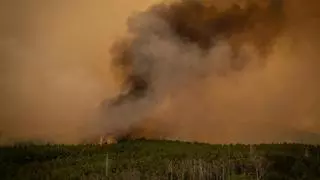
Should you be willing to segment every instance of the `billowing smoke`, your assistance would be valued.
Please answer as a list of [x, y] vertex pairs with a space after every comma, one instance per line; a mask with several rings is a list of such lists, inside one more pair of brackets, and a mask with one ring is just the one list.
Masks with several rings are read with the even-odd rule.
[[318, 3], [314, 1], [309, 2], [272, 0], [260, 1], [249, 0], [220, 5], [219, 1], [178, 1], [156, 5], [143, 12], [136, 14], [128, 19], [128, 36], [115, 44], [111, 52], [113, 56], [113, 71], [117, 76], [117, 81], [122, 83], [124, 89], [117, 98], [103, 102], [102, 128], [108, 133], [119, 135], [128, 134], [134, 137], [162, 138], [201, 141], [214, 143], [241, 142], [251, 143], [288, 141], [319, 142], [318, 131], [319, 105], [318, 58], [318, 36], [315, 32], [320, 21], [316, 8]]

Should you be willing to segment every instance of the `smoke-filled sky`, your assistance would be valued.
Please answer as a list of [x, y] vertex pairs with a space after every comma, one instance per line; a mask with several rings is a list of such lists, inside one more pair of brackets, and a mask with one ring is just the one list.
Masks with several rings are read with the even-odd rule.
[[313, 143], [319, 143], [320, 119], [320, 75], [319, 69], [320, 45], [320, 19], [319, 2], [315, 0], [251, 0], [251, 2], [238, 0], [186, 1], [137, 0], [133, 1], [119, 0], [97, 1], [39, 1], [6, 0], [0, 2], [0, 138], [2, 144], [25, 140], [35, 140], [59, 143], [78, 143], [105, 133], [128, 133], [133, 136], [139, 136], [197, 141], [216, 143], [228, 143], [232, 142], [247, 143], [290, 141]]
[[19, 0], [6, 0], [0, 2], [0, 32], [1, 84], [0, 95], [1, 99], [0, 120], [0, 130], [3, 138], [7, 141], [37, 139], [61, 142], [75, 142], [93, 132], [96, 125], [90, 117], [93, 109], [105, 98], [111, 96], [118, 90], [112, 79], [109, 69], [109, 48], [113, 41], [122, 36], [125, 32], [127, 17], [136, 11], [145, 9], [152, 1], [145, 0], [133, 1], [120, 0], [72, 1], [51, 1], [33, 0], [29, 1]]

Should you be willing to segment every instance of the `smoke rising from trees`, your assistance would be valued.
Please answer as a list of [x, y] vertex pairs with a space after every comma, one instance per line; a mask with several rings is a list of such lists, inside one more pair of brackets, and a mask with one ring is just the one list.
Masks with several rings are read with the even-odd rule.
[[[271, 1], [246, 1], [241, 4], [235, 3], [224, 9], [217, 8], [214, 3], [202, 1], [179, 1], [167, 4], [161, 4], [153, 6], [146, 11], [130, 17], [128, 21], [128, 31], [130, 36], [114, 45], [112, 62], [126, 91], [117, 98], [115, 104], [111, 103], [105, 105], [106, 124], [103, 128], [110, 129], [119, 134], [129, 132], [129, 136], [139, 137], [170, 138], [218, 143], [235, 142], [245, 142], [306, 141], [318, 141], [316, 123], [319, 116], [316, 110], [319, 105], [319, 96], [315, 89], [319, 88], [315, 77], [318, 76], [314, 67], [319, 64], [310, 58], [306, 59], [305, 51], [294, 45], [303, 43], [306, 39], [296, 39], [297, 35], [291, 28], [293, 18], [292, 4], [299, 2]], [[306, 33], [311, 29], [306, 25], [301, 25], [300, 30]], [[315, 136], [306, 140], [304, 136]]]

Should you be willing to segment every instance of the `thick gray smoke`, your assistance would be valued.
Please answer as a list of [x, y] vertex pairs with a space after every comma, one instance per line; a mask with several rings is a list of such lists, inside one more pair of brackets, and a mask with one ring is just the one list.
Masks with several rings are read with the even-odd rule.
[[[315, 40], [301, 36], [315, 30], [310, 27], [318, 28], [319, 17], [316, 11], [307, 15], [294, 13], [297, 8], [312, 8], [300, 1], [285, 1], [269, 0], [267, 1], [245, 1], [240, 4], [231, 3], [223, 8], [216, 6], [215, 2], [195, 1], [179, 1], [167, 4], [160, 4], [129, 18], [128, 23], [128, 31], [131, 36], [116, 44], [112, 52], [114, 56], [113, 60], [115, 71], [119, 76], [119, 81], [123, 82], [124, 92], [114, 100], [105, 100], [103, 109], [105, 124], [102, 128], [108, 133], [113, 133], [117, 135], [128, 133], [132, 136], [141, 136], [153, 138], [173, 138], [188, 140], [204, 141], [214, 143], [237, 142], [264, 142], [289, 141], [318, 142], [319, 96], [319, 88], [317, 68], [319, 64], [317, 60], [318, 54]], [[301, 44], [306, 43], [310, 46], [307, 52]]]

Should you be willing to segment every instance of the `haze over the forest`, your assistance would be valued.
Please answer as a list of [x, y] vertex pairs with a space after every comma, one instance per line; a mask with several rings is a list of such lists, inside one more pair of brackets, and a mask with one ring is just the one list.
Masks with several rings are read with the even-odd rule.
[[[107, 132], [118, 134], [128, 133], [133, 136], [138, 136], [187, 140], [215, 143], [228, 143], [232, 142], [247, 143], [290, 141], [312, 143], [320, 143], [320, 74], [319, 70], [320, 44], [320, 2], [316, 0], [249, 0], [251, 4], [242, 0], [182, 1], [139, 0], [131, 1], [124, 0], [92, 1], [39, 1], [7, 0], [0, 3], [0, 143], [7, 143], [25, 140], [37, 140], [58, 143], [78, 143]], [[102, 112], [100, 105], [104, 101]]]

